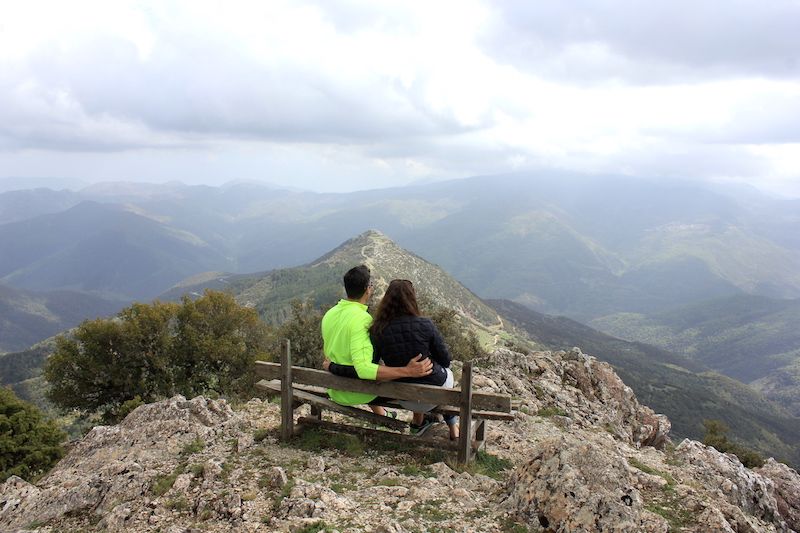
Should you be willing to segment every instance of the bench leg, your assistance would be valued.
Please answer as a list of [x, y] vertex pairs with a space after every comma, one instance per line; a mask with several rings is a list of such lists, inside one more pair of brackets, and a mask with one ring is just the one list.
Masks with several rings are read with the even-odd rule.
[[294, 402], [292, 384], [291, 348], [289, 339], [285, 339], [283, 345], [284, 350], [281, 355], [281, 440], [285, 442], [290, 440], [294, 433]]
[[461, 382], [460, 423], [459, 432], [460, 430], [457, 463], [464, 464], [468, 463], [471, 457], [471, 448], [472, 426], [471, 422], [472, 406], [472, 366], [471, 362], [466, 362], [463, 367]]
[[322, 420], [322, 415], [323, 409], [318, 406], [314, 405], [310, 406], [311, 417], [316, 419], [318, 420]]
[[475, 435], [474, 440], [473, 450], [476, 455], [478, 451], [485, 447], [485, 434], [486, 420], [479, 420], [474, 424], [475, 428]]

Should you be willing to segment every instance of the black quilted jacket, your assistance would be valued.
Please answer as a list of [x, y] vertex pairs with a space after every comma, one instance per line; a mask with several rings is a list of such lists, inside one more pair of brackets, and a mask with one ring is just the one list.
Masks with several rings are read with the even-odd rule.
[[[419, 378], [403, 378], [397, 381], [420, 383], [440, 386], [446, 381], [446, 373], [444, 369], [450, 367], [451, 357], [449, 351], [440, 333], [430, 319], [423, 317], [405, 316], [396, 318], [391, 322], [377, 335], [371, 335], [374, 353], [372, 361], [377, 362], [382, 359], [387, 366], [399, 367], [407, 365], [409, 361], [420, 353], [424, 356], [430, 357], [433, 363], [433, 372], [427, 376]], [[342, 365], [332, 363], [329, 370], [334, 374], [348, 377], [357, 377], [352, 366]]]

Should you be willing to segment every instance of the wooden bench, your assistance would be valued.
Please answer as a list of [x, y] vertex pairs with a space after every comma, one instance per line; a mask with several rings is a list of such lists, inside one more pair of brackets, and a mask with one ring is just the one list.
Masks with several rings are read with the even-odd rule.
[[[295, 433], [294, 410], [304, 404], [310, 404], [312, 417], [300, 417], [297, 422], [301, 425], [315, 425], [330, 429], [368, 434], [376, 433], [385, 434], [383, 430], [352, 426], [323, 420], [321, 415], [326, 409], [395, 430], [404, 431], [408, 426], [408, 422], [375, 414], [371, 411], [352, 406], [339, 405], [328, 398], [327, 388], [371, 394], [398, 400], [407, 400], [438, 405], [432, 412], [445, 415], [456, 414], [460, 417], [460, 437], [456, 443], [441, 438], [434, 443], [437, 448], [456, 450], [458, 462], [462, 464], [467, 463], [484, 444], [487, 420], [513, 420], [511, 397], [507, 395], [472, 392], [472, 366], [470, 362], [464, 363], [461, 377], [460, 388], [449, 389], [436, 386], [389, 381], [381, 382], [340, 377], [323, 370], [292, 366], [290, 340], [284, 340], [280, 363], [256, 362], [255, 371], [258, 377], [264, 378], [255, 385], [267, 395], [281, 395], [281, 440], [288, 441]], [[400, 433], [392, 433], [392, 438], [429, 445], [431, 440]], [[404, 409], [392, 401], [381, 404], [386, 407]]]

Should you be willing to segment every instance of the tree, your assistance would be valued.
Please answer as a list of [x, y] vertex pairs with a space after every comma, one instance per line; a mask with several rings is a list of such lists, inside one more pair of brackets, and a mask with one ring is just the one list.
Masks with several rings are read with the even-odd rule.
[[20, 400], [10, 389], [0, 388], [0, 483], [13, 474], [29, 480], [50, 469], [63, 455], [63, 449], [60, 444], [67, 436], [57, 428], [55, 423], [45, 418], [39, 409], [27, 402]]
[[174, 354], [178, 375], [175, 381], [181, 385], [180, 391], [186, 395], [192, 396], [213, 391], [220, 394], [239, 394], [251, 391], [256, 379], [252, 370], [255, 359], [265, 359], [271, 337], [268, 326], [261, 322], [255, 309], [239, 306], [230, 294], [207, 290], [203, 297], [193, 301], [185, 297], [176, 317], [177, 321]]
[[[322, 309], [314, 306], [313, 302], [309, 300], [305, 301], [295, 300], [291, 304], [291, 314], [289, 320], [283, 323], [278, 330], [278, 340], [288, 338], [291, 342], [293, 364], [306, 367], [321, 368], [323, 356], [323, 340], [321, 334], [321, 323], [324, 313]], [[278, 352], [280, 347], [276, 346], [274, 350]]]
[[184, 298], [181, 304], [156, 302], [149, 304], [134, 304], [120, 312], [116, 318], [86, 321], [79, 326], [71, 338], [61, 337], [57, 339], [56, 351], [45, 364], [44, 374], [51, 387], [48, 396], [58, 406], [86, 411], [100, 411], [112, 422], [121, 416], [120, 406], [131, 400], [150, 402], [179, 393], [188, 397], [211, 392], [223, 395], [237, 395], [250, 391], [255, 378], [251, 368], [255, 360], [263, 357], [268, 344], [269, 328], [259, 320], [255, 310], [238, 306], [231, 295], [209, 290], [196, 300]]
[[104, 410], [108, 416], [122, 403], [138, 395], [146, 402], [170, 395], [176, 390], [172, 357], [174, 341], [174, 318], [179, 308], [178, 304], [155, 302], [151, 304], [134, 304], [120, 312], [117, 318], [84, 321], [76, 330], [71, 338], [57, 337], [55, 353], [45, 362], [44, 375], [50, 386], [48, 398], [58, 406], [88, 411]]

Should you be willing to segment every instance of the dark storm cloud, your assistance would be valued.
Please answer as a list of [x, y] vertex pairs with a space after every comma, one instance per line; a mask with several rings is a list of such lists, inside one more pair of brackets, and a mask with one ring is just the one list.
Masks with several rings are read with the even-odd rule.
[[554, 2], [511, 1], [496, 3], [497, 18], [482, 39], [487, 52], [500, 60], [534, 71], [544, 76], [577, 81], [624, 80], [633, 83], [683, 83], [691, 80], [755, 76], [797, 79], [800, 75], [800, 3], [795, 0], [779, 0], [763, 2], [740, 0], [645, 2], [633, 0]]

